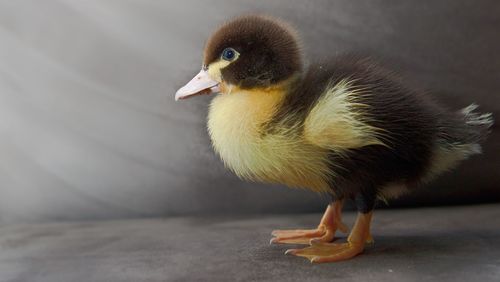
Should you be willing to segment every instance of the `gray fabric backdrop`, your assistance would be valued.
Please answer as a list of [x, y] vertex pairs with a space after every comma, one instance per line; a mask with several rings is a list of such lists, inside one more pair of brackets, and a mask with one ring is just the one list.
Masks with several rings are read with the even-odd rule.
[[[0, 5], [0, 222], [45, 220], [106, 218], [174, 215], [190, 213], [291, 212], [320, 211], [326, 199], [308, 192], [242, 182], [226, 171], [211, 149], [205, 127], [205, 118], [209, 96], [176, 103], [173, 99], [174, 91], [199, 70], [204, 41], [214, 28], [229, 17], [246, 12], [263, 12], [290, 20], [301, 32], [307, 57], [324, 58], [346, 51], [355, 51], [370, 54], [388, 63], [405, 75], [416, 87], [433, 90], [439, 98], [457, 109], [473, 102], [481, 104], [484, 111], [491, 111], [500, 117], [500, 1], [416, 1], [412, 0], [396, 1], [280, 1], [201, 1], [113, 0], [73, 1], [1, 0]], [[394, 202], [390, 205], [418, 205], [499, 200], [500, 136], [495, 130], [485, 148], [485, 155], [476, 157], [415, 195]]]

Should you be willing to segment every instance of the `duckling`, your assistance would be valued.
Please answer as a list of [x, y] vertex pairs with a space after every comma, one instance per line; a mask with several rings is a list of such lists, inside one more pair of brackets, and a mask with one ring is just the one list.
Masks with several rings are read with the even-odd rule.
[[[297, 32], [283, 21], [260, 15], [246, 15], [234, 19], [222, 25], [208, 40], [205, 47], [202, 69], [190, 82], [176, 92], [175, 100], [184, 99], [198, 95], [217, 93], [211, 102], [208, 117], [208, 129], [213, 147], [228, 168], [243, 179], [268, 183], [278, 183], [331, 195], [331, 200], [317, 228], [298, 230], [274, 230], [271, 243], [310, 245], [302, 249], [289, 249], [286, 253], [306, 258], [315, 263], [343, 261], [362, 253], [366, 244], [372, 242], [370, 227], [376, 199], [389, 199], [413, 191], [443, 172], [452, 168], [470, 156], [481, 152], [480, 142], [484, 140], [493, 122], [491, 114], [480, 114], [475, 111], [477, 106], [473, 104], [459, 111], [451, 111], [438, 104], [425, 93], [408, 87], [393, 73], [363, 57], [345, 55], [304, 67]], [[341, 217], [342, 205], [347, 198], [354, 200], [358, 215], [345, 243], [333, 242], [336, 231], [349, 232]]]

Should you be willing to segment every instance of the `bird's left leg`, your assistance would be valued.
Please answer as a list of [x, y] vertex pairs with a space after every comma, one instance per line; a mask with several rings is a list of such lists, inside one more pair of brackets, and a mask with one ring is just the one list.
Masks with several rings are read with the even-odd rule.
[[271, 239], [270, 243], [300, 244], [308, 244], [312, 241], [319, 242], [331, 242], [334, 238], [335, 232], [339, 230], [347, 234], [349, 228], [341, 221], [341, 213], [343, 205], [343, 200], [335, 200], [329, 204], [317, 228], [313, 229], [285, 230], [276, 230], [271, 233], [275, 237]]
[[311, 246], [303, 249], [293, 249], [287, 250], [285, 254], [290, 254], [307, 258], [313, 263], [335, 262], [349, 259], [363, 252], [366, 243], [371, 243], [372, 239], [370, 233], [370, 225], [373, 211], [374, 196], [373, 195], [360, 195], [356, 197], [356, 202], [358, 209], [358, 216], [346, 243], [329, 243], [311, 242]]

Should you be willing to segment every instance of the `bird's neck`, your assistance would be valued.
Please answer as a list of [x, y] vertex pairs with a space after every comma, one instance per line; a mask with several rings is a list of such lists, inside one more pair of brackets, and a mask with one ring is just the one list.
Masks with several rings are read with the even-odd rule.
[[234, 133], [238, 132], [246, 134], [259, 134], [260, 127], [272, 118], [278, 108], [286, 95], [289, 88], [289, 83], [282, 83], [270, 87], [251, 89], [244, 89], [234, 86], [226, 86], [222, 88], [224, 92], [215, 97], [212, 101], [209, 113], [209, 128], [212, 126], [218, 127], [220, 126], [224, 127], [226, 132], [230, 131]]

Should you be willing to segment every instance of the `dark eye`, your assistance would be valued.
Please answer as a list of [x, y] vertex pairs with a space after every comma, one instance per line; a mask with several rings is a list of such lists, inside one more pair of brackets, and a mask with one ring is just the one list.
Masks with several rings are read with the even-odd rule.
[[225, 49], [224, 49], [221, 56], [222, 58], [223, 59], [227, 61], [232, 61], [236, 58], [237, 54], [237, 52], [232, 48], [227, 48]]

